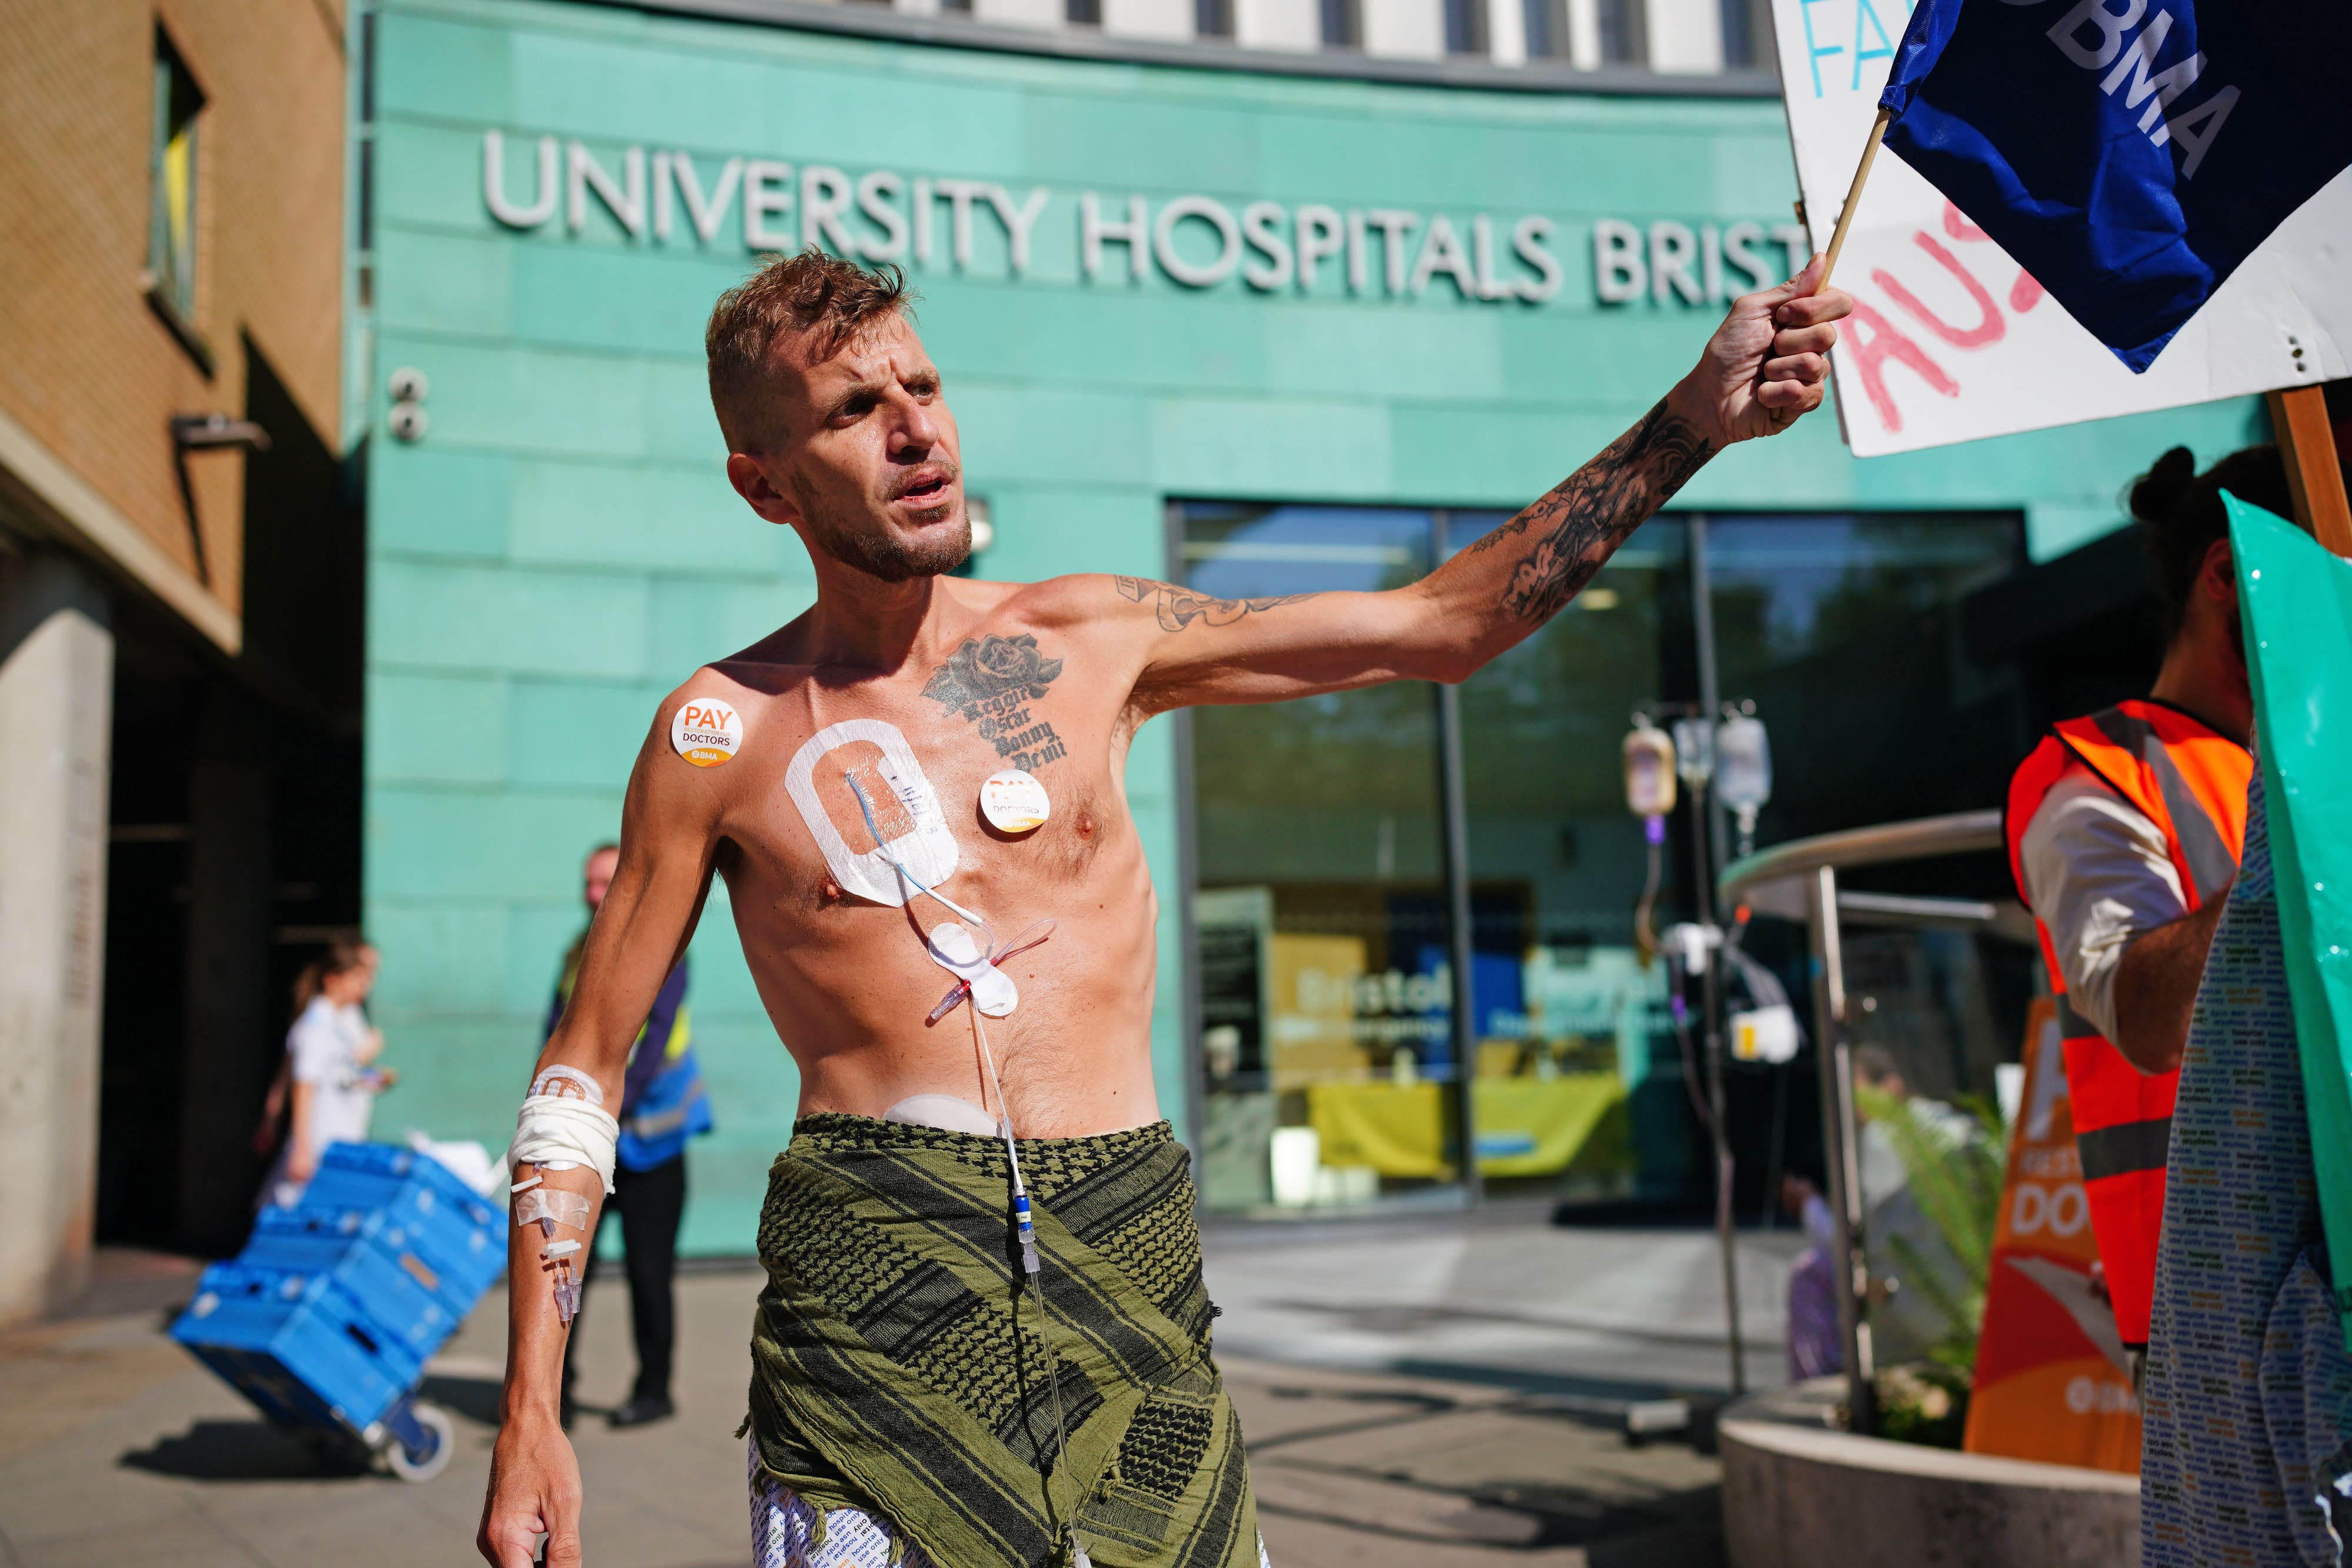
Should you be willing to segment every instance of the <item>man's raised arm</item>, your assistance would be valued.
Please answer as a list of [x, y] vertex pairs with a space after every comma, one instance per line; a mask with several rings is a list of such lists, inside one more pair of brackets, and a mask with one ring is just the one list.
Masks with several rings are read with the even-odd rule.
[[[539, 1058], [533, 1079], [552, 1066], [575, 1069], [598, 1083], [605, 1105], [618, 1112], [628, 1053], [667, 977], [690, 939], [709, 885], [717, 838], [718, 800], [709, 775], [674, 754], [669, 744], [672, 714], [684, 691], [664, 703], [634, 768], [626, 795], [616, 873], [591, 928], [570, 1005]], [[545, 1562], [552, 1568], [578, 1564], [582, 1489], [577, 1465], [560, 1423], [561, 1369], [569, 1326], [557, 1312], [550, 1267], [541, 1258], [549, 1240], [578, 1242], [572, 1277], [593, 1237], [605, 1190], [599, 1172], [576, 1163], [572, 1169], [517, 1168], [513, 1180], [539, 1179], [541, 1204], [568, 1209], [581, 1223], [559, 1219], [550, 1239], [537, 1223], [518, 1225], [509, 1235], [509, 1340], [501, 1417], [477, 1547], [496, 1568], [530, 1568], [540, 1533], [549, 1536]], [[584, 1218], [574, 1206], [558, 1193], [585, 1200]], [[698, 691], [712, 684], [707, 674], [697, 678]]]
[[1842, 291], [1818, 288], [1822, 262], [1817, 257], [1789, 283], [1738, 299], [1696, 367], [1624, 434], [1538, 501], [1408, 588], [1382, 592], [1337, 592], [1265, 600], [1218, 601], [1144, 579], [1117, 578], [1118, 591], [1152, 610], [1159, 632], [1136, 685], [1136, 704], [1150, 713], [1186, 705], [1267, 702], [1402, 678], [1460, 681], [1542, 625], [1584, 586], [1626, 537], [1652, 516], [1715, 454], [1734, 442], [1776, 434], [1822, 402], [1828, 352], [1853, 302]]

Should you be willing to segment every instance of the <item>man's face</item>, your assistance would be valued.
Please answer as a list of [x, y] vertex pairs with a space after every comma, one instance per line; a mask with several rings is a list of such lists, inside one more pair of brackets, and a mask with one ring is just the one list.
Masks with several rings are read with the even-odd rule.
[[780, 433], [772, 451], [730, 455], [729, 477], [760, 516], [800, 529], [811, 549], [883, 580], [894, 582], [950, 571], [971, 555], [971, 529], [961, 486], [957, 428], [941, 394], [939, 372], [904, 317], [895, 313], [871, 323], [835, 355], [812, 364], [807, 335], [779, 341], [772, 356], [770, 428]]
[[601, 907], [617, 869], [617, 850], [601, 850], [588, 856], [583, 868], [583, 901], [592, 916]]

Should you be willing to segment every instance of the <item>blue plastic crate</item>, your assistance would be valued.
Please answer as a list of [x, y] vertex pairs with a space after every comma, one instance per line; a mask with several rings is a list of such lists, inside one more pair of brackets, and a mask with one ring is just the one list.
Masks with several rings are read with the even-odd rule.
[[[172, 1328], [173, 1336], [274, 1419], [291, 1425], [340, 1427], [363, 1435], [420, 1381], [425, 1359], [408, 1341], [386, 1333], [377, 1316], [345, 1281], [333, 1272], [305, 1272], [230, 1262], [214, 1265], [201, 1276], [197, 1294]], [[409, 1288], [418, 1299], [426, 1295], [411, 1282]]]
[[237, 1263], [248, 1269], [269, 1270], [291, 1276], [328, 1275], [347, 1291], [380, 1338], [402, 1344], [421, 1362], [437, 1351], [479, 1300], [480, 1291], [455, 1286], [412, 1250], [395, 1250], [365, 1223], [343, 1227], [333, 1214], [319, 1215], [299, 1209], [266, 1211]]
[[342, 1427], [364, 1437], [415, 1390], [426, 1362], [452, 1334], [505, 1267], [507, 1215], [429, 1157], [389, 1145], [335, 1144], [323, 1152], [319, 1171], [295, 1208], [265, 1208], [242, 1255], [205, 1271], [194, 1300], [173, 1326], [173, 1336], [273, 1418], [295, 1426]]
[[[503, 1206], [484, 1198], [429, 1156], [389, 1145], [341, 1143], [330, 1145], [294, 1213], [331, 1217], [325, 1223], [345, 1231], [363, 1228], [394, 1254], [412, 1254], [442, 1282], [441, 1291], [462, 1315], [503, 1272], [507, 1257], [507, 1213]], [[272, 1220], [266, 1235], [272, 1243], [286, 1238]], [[265, 1231], [257, 1229], [256, 1242], [264, 1241]]]
[[[314, 1208], [307, 1204], [293, 1209], [264, 1208], [238, 1261], [252, 1266], [315, 1272], [341, 1272], [370, 1303], [383, 1298], [387, 1313], [402, 1297], [400, 1287], [421, 1291], [446, 1319], [446, 1332], [463, 1321], [495, 1279], [502, 1250], [482, 1228], [468, 1227], [468, 1236], [457, 1237], [445, 1228], [400, 1224], [398, 1211], [372, 1213], [355, 1208]], [[362, 1275], [384, 1281], [377, 1290], [359, 1282]], [[422, 1313], [405, 1311], [389, 1322], [401, 1323]]]

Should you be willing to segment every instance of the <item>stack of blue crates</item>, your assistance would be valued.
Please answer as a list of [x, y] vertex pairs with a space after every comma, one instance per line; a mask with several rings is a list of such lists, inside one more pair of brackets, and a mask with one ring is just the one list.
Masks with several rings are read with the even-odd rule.
[[424, 1154], [391, 1145], [345, 1143], [331, 1145], [297, 1207], [265, 1207], [242, 1254], [205, 1270], [194, 1300], [173, 1326], [173, 1336], [272, 1418], [290, 1427], [340, 1430], [373, 1443], [376, 1425], [416, 1387], [429, 1361], [505, 1268], [504, 1212]]

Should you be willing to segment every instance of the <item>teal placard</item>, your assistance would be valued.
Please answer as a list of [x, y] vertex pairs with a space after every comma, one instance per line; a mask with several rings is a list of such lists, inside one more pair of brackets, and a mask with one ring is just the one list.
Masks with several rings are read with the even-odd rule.
[[[2330, 553], [2294, 526], [2259, 507], [2227, 496], [2266, 796], [2282, 940], [2299, 1043], [2315, 1176], [2330, 1256], [2352, 1259], [2352, 724], [2326, 722], [2339, 704], [2352, 711], [2352, 563]], [[2352, 1295], [2339, 1270], [2334, 1300], [2348, 1342], [2352, 1344]]]

